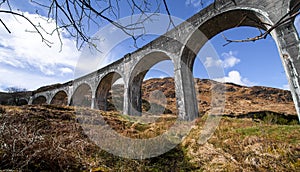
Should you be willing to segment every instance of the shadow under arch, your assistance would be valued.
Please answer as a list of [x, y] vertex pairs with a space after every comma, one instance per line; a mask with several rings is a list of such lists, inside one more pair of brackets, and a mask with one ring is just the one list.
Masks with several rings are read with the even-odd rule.
[[20, 99], [18, 103], [18, 106], [28, 105], [28, 101], [25, 99]]
[[116, 110], [123, 111], [124, 93], [124, 83], [123, 86], [121, 82], [119, 85], [118, 83], [114, 89], [113, 86], [116, 82], [117, 81], [123, 77], [117, 72], [111, 72], [102, 78], [98, 85], [96, 92], [96, 105], [98, 109], [106, 111], [111, 110]]
[[84, 83], [80, 85], [79, 85], [75, 90], [72, 96], [70, 104], [72, 106], [89, 107], [91, 107], [92, 103], [92, 92], [91, 88], [88, 84]]
[[66, 92], [62, 90], [63, 91], [58, 91], [54, 96], [51, 101], [50, 104], [55, 105], [61, 105], [65, 106], [68, 105], [68, 96]]
[[168, 60], [172, 60], [165, 52], [159, 51], [153, 51], [143, 57], [134, 67], [131, 72], [129, 81], [128, 86], [128, 93], [129, 101], [128, 99], [129, 107], [129, 115], [137, 116], [141, 116], [142, 114], [142, 86], [143, 80], [148, 71], [156, 64], [163, 61]]
[[42, 96], [38, 96], [38, 97], [34, 99], [32, 103], [33, 105], [37, 105], [46, 104], [47, 102], [47, 101], [46, 97]]

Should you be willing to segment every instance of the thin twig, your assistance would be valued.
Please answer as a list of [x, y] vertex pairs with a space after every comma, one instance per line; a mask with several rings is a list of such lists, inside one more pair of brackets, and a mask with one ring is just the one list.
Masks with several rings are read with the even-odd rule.
[[175, 24], [174, 23], [170, 12], [168, 6], [166, 2], [166, 0], [163, 0], [164, 6], [169, 18], [169, 20], [168, 31], [170, 29], [171, 25], [175, 28]]
[[0, 13], [4, 13], [11, 14], [15, 16], [19, 16], [23, 18], [33, 26], [35, 30], [40, 36], [42, 40], [42, 42], [43, 42], [48, 46], [50, 47], [50, 44], [52, 44], [51, 42], [46, 39], [45, 39], [43, 35], [34, 23], [28, 18], [22, 14], [20, 14], [16, 12], [4, 10], [0, 10]]
[[0, 21], [5, 28], [8, 32], [10, 35], [11, 33], [11, 32], [3, 21], [0, 19]]
[[[278, 22], [277, 22], [273, 25], [267, 30], [259, 35], [254, 37], [240, 40], [234, 40], [228, 39], [223, 33], [222, 35], [225, 40], [227, 43], [222, 46], [226, 46], [232, 43], [250, 42], [254, 42], [262, 39], [266, 39], [266, 38], [273, 30], [289, 21], [293, 20], [296, 16], [300, 14], [300, 11], [297, 12], [292, 14], [290, 14], [290, 12], [286, 14], [281, 18], [280, 18]], [[258, 23], [263, 27], [263, 25], [261, 23], [257, 22]], [[292, 9], [291, 12], [293, 11]], [[298, 4], [300, 4], [299, 2]], [[287, 17], [288, 16], [290, 17]]]

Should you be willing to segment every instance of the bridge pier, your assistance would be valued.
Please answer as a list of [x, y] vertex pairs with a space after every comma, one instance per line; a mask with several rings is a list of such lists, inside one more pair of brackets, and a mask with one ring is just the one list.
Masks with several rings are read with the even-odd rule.
[[29, 98], [28, 105], [32, 105], [33, 100], [33, 96], [30, 96]]
[[178, 113], [180, 119], [183, 120], [191, 121], [199, 117], [198, 106], [195, 89], [194, 79], [193, 75], [191, 71], [184, 63], [180, 62], [179, 63], [177, 63], [180, 65], [175, 68], [175, 73], [174, 77], [175, 81], [175, 89], [177, 101]]
[[143, 71], [133, 78], [132, 84], [128, 86], [128, 99], [127, 97], [128, 105], [128, 115], [137, 116], [141, 116], [142, 114], [142, 93], [141, 86], [142, 88], [143, 79], [147, 71]]
[[95, 100], [95, 95], [92, 95], [91, 105], [91, 109], [95, 109], [95, 102], [96, 98]]
[[297, 113], [300, 121], [300, 40], [293, 22], [289, 22], [277, 28], [276, 29], [277, 39], [279, 50], [281, 55], [281, 59], [288, 79], [291, 92], [294, 102]]
[[129, 112], [129, 103], [130, 105], [128, 98], [129, 100], [128, 87], [128, 86], [125, 82], [124, 87], [124, 94], [123, 109], [123, 114], [127, 114], [128, 116]]

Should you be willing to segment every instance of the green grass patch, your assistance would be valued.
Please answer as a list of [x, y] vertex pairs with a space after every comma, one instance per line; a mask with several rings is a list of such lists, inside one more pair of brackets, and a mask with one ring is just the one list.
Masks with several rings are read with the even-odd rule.
[[236, 130], [236, 132], [240, 134], [245, 137], [246, 136], [257, 136], [262, 134], [262, 128], [257, 126], [254, 127], [242, 128]]
[[300, 126], [298, 125], [265, 125], [261, 126], [255, 126], [251, 127], [241, 128], [234, 130], [239, 134], [240, 134], [242, 138], [244, 138], [250, 136], [255, 136], [267, 138], [273, 140], [291, 143], [291, 144], [295, 144], [300, 143], [300, 136], [299, 138], [300, 132]]

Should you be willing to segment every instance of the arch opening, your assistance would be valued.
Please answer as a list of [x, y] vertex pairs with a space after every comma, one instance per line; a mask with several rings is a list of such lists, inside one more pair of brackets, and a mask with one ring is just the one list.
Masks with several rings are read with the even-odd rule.
[[18, 106], [28, 105], [28, 101], [25, 99], [20, 99], [18, 102]]
[[92, 103], [92, 92], [91, 87], [87, 84], [84, 83], [77, 87], [73, 94], [70, 105], [72, 106], [87, 107], [91, 107]]
[[181, 59], [192, 71], [194, 62], [195, 59], [200, 50], [207, 42], [209, 40], [218, 34], [226, 30], [237, 27], [244, 26], [248, 26], [266, 30], [268, 26], [261, 24], [264, 23], [271, 23], [268, 19], [262, 15], [256, 12], [249, 10], [245, 10], [239, 9], [237, 10], [231, 10], [215, 16], [209, 19], [200, 26], [190, 37], [187, 43], [185, 48], [182, 53]]
[[144, 77], [142, 85], [142, 113], [149, 114], [157, 115], [168, 114], [177, 114], [176, 96], [175, 91], [174, 70], [174, 66], [171, 60], [163, 60], [153, 65], [148, 71]]
[[123, 112], [124, 96], [124, 82], [120, 74], [116, 72], [112, 72], [108, 74], [100, 81], [100, 82], [97, 88], [96, 93], [96, 104], [98, 108], [98, 109], [106, 111], [119, 111]]
[[132, 71], [130, 76], [128, 92], [129, 96], [129, 114], [135, 116], [148, 115], [152, 115], [173, 114], [177, 113], [176, 105], [175, 86], [173, 77], [174, 75], [174, 66], [170, 57], [168, 57], [165, 53], [161, 52], [154, 52], [149, 54], [142, 58]]
[[[258, 95], [255, 98], [249, 94], [238, 85], [248, 86], [261, 85], [269, 87], [275, 87], [283, 89], [288, 89], [287, 80], [278, 50], [278, 46], [274, 40], [269, 35], [266, 40], [261, 40], [256, 42], [242, 43], [233, 43], [223, 46], [227, 43], [223, 36], [233, 40], [240, 40], [255, 37], [261, 33], [257, 29], [266, 30], [267, 26], [260, 25], [259, 23], [269, 23], [267, 18], [262, 15], [252, 11], [246, 10], [233, 10], [219, 15], [205, 22], [199, 29], [202, 33], [194, 33], [189, 41], [190, 49], [186, 48], [183, 52], [182, 60], [186, 63], [194, 74], [194, 78], [208, 79], [208, 78], [213, 80], [195, 80], [195, 84], [197, 96], [198, 107], [200, 114], [207, 112], [210, 109], [204, 109], [204, 106], [212, 105], [214, 100], [211, 100], [213, 93], [208, 88], [217, 84], [215, 81], [224, 82], [226, 99], [225, 109], [222, 113], [232, 114], [233, 110], [236, 113], [247, 113], [247, 110], [254, 110], [259, 100], [253, 100], [263, 95]], [[288, 107], [282, 106], [276, 110], [285, 113], [295, 113], [295, 107], [290, 95], [287, 91], [271, 89], [272, 88], [253, 87], [264, 90], [271, 90], [278, 93], [278, 95], [285, 95], [276, 97], [269, 96], [270, 101], [263, 101], [263, 97], [260, 101], [264, 102], [262, 107], [266, 110], [274, 110], [267, 104], [272, 105], [272, 101], [277, 103], [281, 101], [291, 103]], [[224, 76], [219, 78], [217, 77], [211, 77], [208, 70], [210, 67], [220, 65], [224, 70]], [[217, 54], [210, 55], [202, 51], [208, 43], [212, 43], [214, 49], [216, 49]], [[247, 104], [247, 107], [240, 106], [231, 93], [239, 94], [246, 99], [240, 98], [243, 105]], [[260, 77], [265, 75], [265, 80], [256, 80], [255, 77]], [[195, 75], [202, 73], [208, 72], [206, 75]], [[199, 37], [205, 35], [206, 39]], [[267, 44], [272, 48], [267, 49]], [[220, 57], [210, 58], [215, 55]], [[273, 57], [278, 57], [275, 61]], [[202, 67], [198, 63], [202, 63]], [[276, 71], [271, 67], [275, 67]], [[224, 20], [226, 18], [231, 20]], [[230, 82], [233, 84], [226, 84]], [[255, 106], [250, 109], [254, 104]]]
[[47, 101], [46, 97], [42, 96], [38, 96], [38, 97], [34, 99], [32, 103], [33, 105], [37, 105], [46, 104]]
[[[243, 39], [246, 35], [250, 37], [257, 33], [257, 29], [252, 27], [240, 27], [227, 30], [222, 33], [218, 34], [209, 41], [214, 47], [219, 58], [219, 61], [211, 61], [211, 56], [207, 54], [201, 49], [196, 58], [193, 68], [193, 75], [194, 75], [196, 88], [199, 113], [204, 114], [208, 111], [212, 101], [212, 93], [210, 88], [218, 82], [224, 82], [226, 98], [224, 112], [226, 114], [237, 114], [249, 113], [252, 111], [275, 111], [281, 113], [292, 114], [296, 113], [291, 95], [289, 91], [287, 91], [289, 88], [287, 79], [277, 48], [275, 40], [270, 35], [267, 39], [256, 42], [230, 44], [224, 47], [223, 44], [227, 42], [223, 39], [222, 34], [232, 38]], [[206, 71], [206, 70], [216, 65], [221, 65], [224, 69], [224, 76], [220, 78], [210, 78]], [[203, 48], [205, 51], [206, 43]]]
[[68, 96], [66, 92], [64, 91], [59, 91], [59, 93], [58, 91], [52, 99], [50, 104], [55, 105], [60, 105], [64, 106], [68, 105]]

